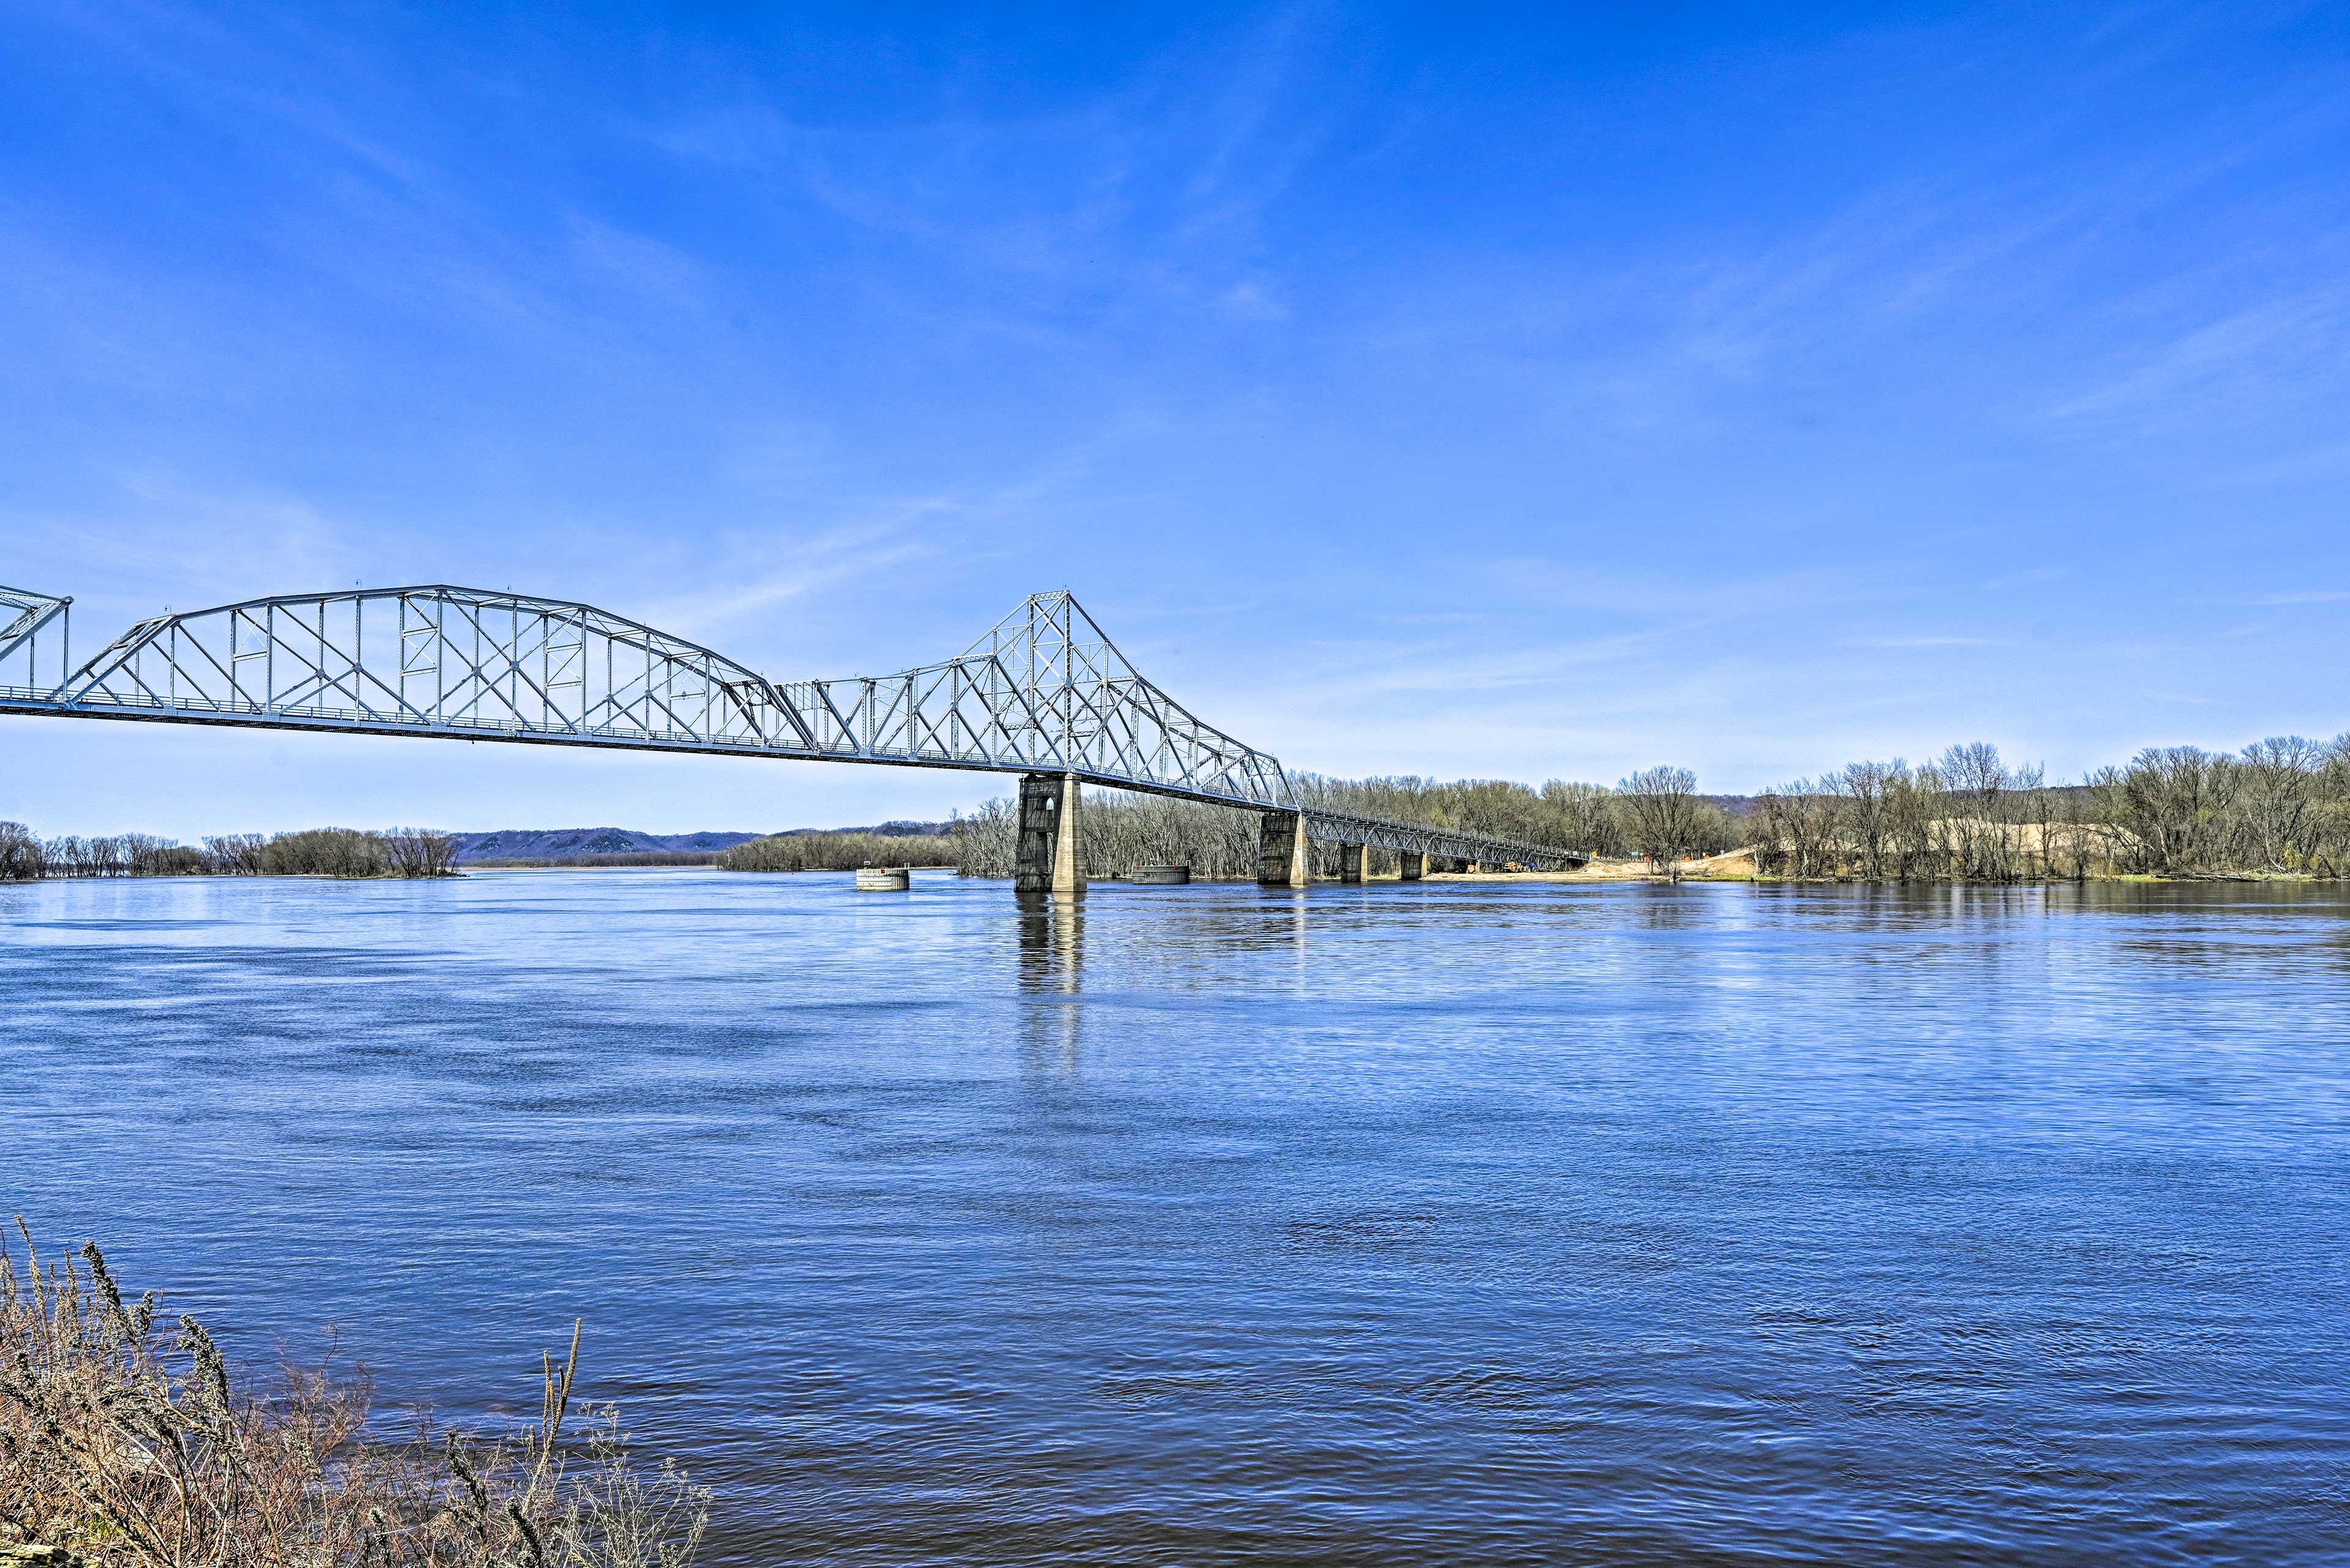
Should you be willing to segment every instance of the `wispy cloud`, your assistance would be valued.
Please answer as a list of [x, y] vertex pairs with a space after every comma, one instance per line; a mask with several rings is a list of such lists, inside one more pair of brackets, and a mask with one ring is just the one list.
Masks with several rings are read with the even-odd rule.
[[1840, 646], [1885, 649], [1904, 649], [1998, 647], [2007, 645], [2003, 639], [1970, 636], [1903, 635], [1887, 637], [1846, 639], [1841, 641]]
[[2275, 298], [2203, 321], [2141, 350], [2118, 374], [2050, 407], [2051, 419], [2145, 429], [2149, 421], [2169, 429], [2193, 421], [2263, 420], [2327, 383], [2350, 381], [2350, 292], [2327, 291]]
[[837, 592], [886, 576], [935, 552], [933, 545], [911, 535], [922, 523], [951, 510], [945, 503], [929, 501], [903, 504], [893, 515], [805, 537], [789, 537], [755, 544], [740, 540], [725, 551], [725, 568], [716, 576], [724, 586], [714, 590], [702, 583], [691, 595], [659, 603], [650, 618], [665, 629], [702, 636], [805, 600], [820, 592]]

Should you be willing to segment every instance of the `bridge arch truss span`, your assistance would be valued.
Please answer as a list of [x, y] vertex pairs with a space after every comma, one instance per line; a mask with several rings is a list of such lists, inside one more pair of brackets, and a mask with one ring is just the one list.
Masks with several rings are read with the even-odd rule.
[[53, 691], [17, 691], [18, 711], [699, 752], [998, 771], [1076, 773], [1091, 782], [1256, 808], [1286, 803], [1289, 785], [1277, 760], [1206, 724], [1136, 671], [1067, 593], [1035, 596], [957, 658], [887, 676], [775, 682], [713, 649], [585, 604], [445, 585], [270, 597], [151, 619], [130, 628]]
[[0, 693], [32, 696], [47, 690], [39, 672], [51, 662], [43, 658], [43, 632], [54, 623], [57, 623], [57, 653], [54, 666], [61, 680], [69, 668], [69, 597], [55, 597], [0, 585]]
[[669, 746], [768, 748], [785, 732], [782, 703], [765, 679], [714, 651], [586, 605], [453, 587], [428, 587], [265, 598], [149, 620], [129, 628], [55, 693], [60, 707], [75, 712], [296, 728], [335, 728], [485, 738]]
[[[1206, 723], [1139, 672], [1067, 592], [1034, 595], [955, 658], [885, 676], [777, 682], [712, 649], [586, 604], [435, 584], [267, 597], [139, 622], [55, 687], [0, 685], [0, 711], [1075, 775], [1085, 783], [1267, 812], [1298, 813], [1313, 837], [1461, 857], [1547, 866], [1583, 858], [1567, 851], [1301, 805], [1278, 760]], [[0, 588], [0, 669], [70, 601]]]

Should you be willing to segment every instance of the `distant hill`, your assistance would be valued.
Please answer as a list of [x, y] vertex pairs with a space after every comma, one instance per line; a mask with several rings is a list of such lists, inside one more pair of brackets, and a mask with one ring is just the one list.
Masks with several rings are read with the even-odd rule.
[[582, 857], [656, 852], [697, 852], [712, 854], [761, 836], [745, 832], [704, 832], [662, 835], [609, 827], [566, 829], [512, 829], [455, 835], [460, 839], [459, 864], [492, 859], [558, 859]]
[[868, 826], [829, 828], [797, 828], [784, 830], [775, 836], [793, 836], [823, 833], [863, 834], [887, 837], [943, 836], [953, 826], [948, 822], [926, 822], [905, 820], [893, 820]]
[[[634, 855], [710, 855], [768, 834], [747, 832], [710, 831], [667, 835], [609, 827], [565, 829], [514, 829], [456, 834], [461, 845], [455, 860], [462, 865], [493, 860], [567, 861]], [[947, 823], [895, 821], [867, 827], [837, 829], [800, 828], [783, 830], [793, 835], [831, 831], [868, 833], [886, 836], [924, 836], [946, 832]]]

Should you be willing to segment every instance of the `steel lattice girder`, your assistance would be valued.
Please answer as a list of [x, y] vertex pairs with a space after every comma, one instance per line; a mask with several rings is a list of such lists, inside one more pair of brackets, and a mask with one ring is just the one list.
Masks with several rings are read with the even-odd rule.
[[1428, 853], [1489, 863], [1512, 861], [1534, 869], [1562, 868], [1588, 863], [1590, 855], [1527, 842], [1307, 807], [1302, 811], [1311, 838], [1395, 850], [1403, 853]]
[[[0, 711], [1016, 772], [1073, 773], [1088, 783], [1255, 809], [1299, 809], [1279, 761], [1205, 723], [1139, 673], [1067, 592], [1035, 595], [955, 659], [885, 677], [775, 682], [712, 649], [584, 604], [438, 585], [265, 598], [147, 620], [130, 628], [51, 692], [0, 692]], [[1583, 858], [1565, 850], [1310, 809], [1304, 814], [1315, 836], [1469, 857], [1544, 864]], [[0, 613], [22, 601], [25, 617], [68, 602], [0, 590]]]
[[54, 597], [0, 586], [0, 666], [22, 648], [29, 647], [34, 638], [48, 622], [68, 609], [71, 598]]

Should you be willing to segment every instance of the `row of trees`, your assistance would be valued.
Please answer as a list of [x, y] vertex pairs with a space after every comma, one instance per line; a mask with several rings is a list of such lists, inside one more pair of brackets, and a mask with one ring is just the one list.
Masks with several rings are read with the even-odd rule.
[[[1696, 794], [1694, 776], [1685, 769], [1656, 768], [1627, 778], [1615, 788], [1555, 780], [1539, 790], [1510, 781], [1384, 777], [1350, 781], [1295, 773], [1290, 779], [1301, 805], [1591, 851], [1605, 856], [1651, 855], [1667, 866], [1685, 855], [1719, 852], [1739, 842], [1739, 821], [1718, 804]], [[1158, 796], [1097, 791], [1088, 794], [1078, 815], [1079, 857], [1097, 876], [1117, 875], [1141, 864], [1182, 863], [1201, 879], [1249, 879], [1258, 873], [1260, 813]], [[970, 877], [1009, 877], [1014, 873], [1018, 836], [1016, 805], [1000, 798], [958, 822], [935, 854]], [[1336, 875], [1338, 846], [1315, 845], [1316, 875]], [[1372, 850], [1369, 867], [1375, 876], [1397, 870], [1393, 852]], [[869, 864], [908, 864], [903, 846]]]
[[961, 839], [939, 836], [815, 832], [777, 835], [748, 841], [717, 853], [713, 862], [723, 869], [749, 872], [837, 871], [876, 867], [960, 866]]
[[189, 876], [313, 876], [344, 877], [425, 877], [452, 875], [460, 840], [450, 835], [407, 827], [378, 832], [334, 828], [308, 830], [275, 836], [244, 835], [206, 837], [200, 849], [148, 835], [131, 834], [87, 838], [70, 836], [44, 841], [19, 823], [0, 822], [0, 881], [58, 877], [101, 877]]
[[1929, 763], [1861, 763], [1766, 793], [1756, 804], [1748, 834], [1762, 868], [1800, 877], [1938, 878], [1996, 881], [2140, 874], [2179, 876], [2295, 872], [2331, 877], [2350, 872], [2350, 734], [2324, 743], [2293, 736], [2266, 739], [2233, 755], [2184, 747], [2148, 749], [2124, 766], [2100, 769], [2079, 784], [2049, 786], [2039, 766], [2009, 766], [1988, 743], [1954, 746]]
[[1697, 794], [1695, 776], [1685, 769], [1660, 766], [1632, 774], [1612, 788], [1591, 783], [1552, 780], [1538, 789], [1509, 780], [1465, 780], [1451, 782], [1408, 776], [1343, 780], [1296, 773], [1290, 776], [1302, 804], [1503, 837], [1582, 849], [1607, 857], [1645, 855], [1663, 859], [1730, 848], [1739, 842], [1739, 820], [1719, 804]]
[[[1699, 794], [1690, 771], [1664, 765], [1631, 774], [1613, 787], [1554, 780], [1538, 790], [1509, 781], [1291, 776], [1303, 804], [1592, 851], [1603, 857], [1645, 856], [1668, 870], [1685, 857], [1751, 846], [1762, 872], [1808, 878], [2003, 881], [2145, 874], [2175, 876], [2298, 873], [2331, 877], [2350, 875], [2350, 733], [2326, 743], [2293, 736], [2267, 739], [2230, 755], [2186, 747], [2151, 749], [2076, 784], [2050, 785], [2041, 766], [2011, 764], [1988, 742], [1954, 745], [1929, 763], [1861, 762], [1764, 793], [1742, 812]], [[1257, 870], [1257, 813], [1148, 796], [1089, 794], [1078, 826], [1083, 862], [1102, 876], [1149, 862], [1184, 862], [1201, 878], [1248, 878]], [[1014, 803], [998, 799], [960, 823], [937, 858], [975, 877], [1012, 876], [1018, 837]], [[1336, 874], [1336, 846], [1316, 846], [1316, 873]], [[1373, 871], [1393, 870], [1393, 857], [1373, 852]], [[870, 863], [904, 864], [903, 849]]]
[[[2303, 873], [2331, 877], [2350, 874], [2350, 733], [2327, 743], [2279, 736], [2227, 755], [2188, 747], [2152, 749], [2075, 784], [2049, 785], [2040, 767], [2009, 765], [1991, 744], [1954, 745], [1930, 763], [1861, 762], [1764, 793], [1742, 815], [1699, 794], [1689, 769], [1648, 768], [1609, 787], [1553, 780], [1538, 790], [1510, 781], [1291, 775], [1300, 804], [1621, 857], [1643, 854], [1667, 868], [1686, 857], [1751, 846], [1762, 871], [1805, 878], [2014, 880], [2136, 874]], [[321, 829], [285, 835], [207, 837], [200, 849], [139, 834], [42, 841], [19, 824], [0, 823], [0, 878], [195, 875], [428, 877], [452, 874], [459, 841], [432, 831]], [[1258, 866], [1258, 813], [1153, 796], [1095, 792], [1078, 817], [1082, 862], [1102, 876], [1148, 863], [1182, 862], [1202, 879], [1253, 877]], [[872, 866], [939, 865], [975, 877], [1012, 877], [1018, 846], [1015, 804], [998, 798], [938, 836], [806, 832], [753, 840], [718, 854], [716, 865], [735, 871], [846, 870]], [[1316, 872], [1336, 874], [1337, 846], [1316, 845]], [[1393, 871], [1393, 856], [1373, 851], [1373, 872]]]

